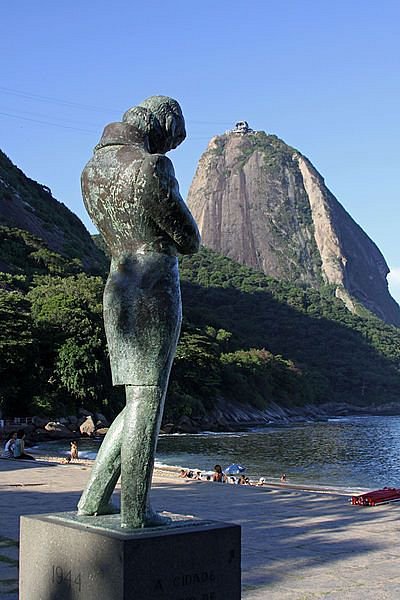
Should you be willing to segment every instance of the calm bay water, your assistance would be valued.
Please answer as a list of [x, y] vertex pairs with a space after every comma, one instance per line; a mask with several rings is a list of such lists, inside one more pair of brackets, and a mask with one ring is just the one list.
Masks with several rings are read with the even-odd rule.
[[334, 419], [323, 423], [313, 423], [296, 426], [269, 428], [237, 434], [210, 434], [175, 436], [163, 436], [158, 443], [158, 460], [166, 464], [205, 469], [212, 469], [215, 463], [220, 463], [223, 467], [236, 462], [246, 466], [248, 475], [254, 478], [265, 477], [269, 479], [279, 478], [282, 473], [286, 473], [289, 482], [343, 487], [374, 487], [389, 486], [400, 487], [400, 417], [358, 417]]
[[[278, 479], [283, 472], [287, 474], [288, 482], [339, 487], [360, 487], [371, 488], [387, 486], [400, 487], [400, 416], [374, 417], [333, 418], [328, 422], [266, 428], [240, 433], [207, 433], [192, 435], [162, 435], [158, 441], [157, 462], [162, 464], [211, 470], [216, 462], [225, 467], [232, 463], [239, 463], [246, 467], [246, 474], [253, 478], [265, 477], [269, 479]], [[94, 451], [93, 442], [80, 442], [80, 455]], [[39, 448], [44, 449], [42, 443]]]

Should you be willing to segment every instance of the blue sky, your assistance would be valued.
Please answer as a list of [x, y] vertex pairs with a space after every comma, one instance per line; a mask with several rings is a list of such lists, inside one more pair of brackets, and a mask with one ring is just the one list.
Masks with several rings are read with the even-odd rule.
[[230, 128], [238, 120], [246, 119], [253, 128], [276, 134], [308, 157], [324, 177], [327, 185], [346, 209], [377, 244], [391, 268], [390, 289], [400, 302], [399, 187], [398, 183], [400, 80], [400, 3], [396, 0], [373, 2], [366, 0], [308, 0], [202, 1], [89, 1], [83, 2], [14, 0], [2, 13], [2, 34], [0, 40], [0, 148], [30, 177], [50, 187], [55, 197], [74, 211], [93, 232], [81, 202], [79, 175], [106, 123], [120, 119], [124, 111], [151, 94], [171, 95], [180, 101], [187, 121], [188, 139], [171, 156], [184, 198], [191, 183], [199, 158], [210, 138]]

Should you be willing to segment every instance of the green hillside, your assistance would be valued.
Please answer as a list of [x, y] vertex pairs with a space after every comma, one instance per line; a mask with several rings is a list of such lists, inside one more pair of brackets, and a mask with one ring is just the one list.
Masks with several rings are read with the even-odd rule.
[[[263, 408], [273, 401], [283, 406], [300, 407], [306, 404], [320, 405], [327, 402], [348, 402], [373, 408], [398, 400], [400, 390], [400, 331], [383, 323], [365, 311], [365, 316], [359, 317], [350, 314], [329, 288], [319, 291], [276, 281], [203, 248], [199, 254], [181, 259], [181, 269], [184, 321], [170, 382], [165, 420], [175, 420], [182, 414], [204, 416], [221, 400]], [[123, 404], [121, 390], [112, 388], [102, 318], [102, 296], [105, 277], [88, 275], [82, 271], [79, 264], [47, 249], [37, 238], [16, 229], [2, 228], [0, 232], [0, 262], [13, 262], [13, 273], [0, 274], [0, 407], [6, 415], [72, 413], [80, 406], [114, 414]]]
[[[345, 402], [369, 406], [398, 401], [400, 394], [400, 330], [388, 325], [364, 310], [364, 316], [356, 316], [348, 312], [341, 301], [335, 298], [332, 288], [326, 287], [319, 291], [308, 287], [303, 288], [275, 280], [203, 248], [199, 255], [181, 260], [181, 272], [185, 313], [187, 321], [202, 329], [212, 328], [228, 332], [229, 340], [221, 356], [222, 361], [235, 366], [233, 382], [226, 381], [219, 391], [238, 401], [246, 399], [253, 403], [256, 397], [265, 405], [271, 399], [277, 398], [279, 402], [286, 404], [309, 402], [317, 405], [326, 402]], [[245, 387], [250, 383], [249, 390], [263, 371], [268, 383], [274, 382], [279, 373], [267, 373], [268, 359], [261, 367], [257, 358], [263, 348], [276, 360], [284, 361], [283, 384], [278, 381], [270, 394], [268, 385], [257, 385], [257, 394], [248, 395]], [[247, 380], [244, 386], [238, 385], [239, 374], [243, 374]], [[293, 382], [293, 386], [285, 389], [288, 382]], [[258, 377], [253, 379], [252, 368]]]
[[[88, 232], [78, 217], [62, 203], [53, 197], [49, 188], [27, 177], [4, 153], [0, 150], [0, 225], [10, 228], [15, 228], [26, 231], [43, 241], [47, 248], [62, 255], [65, 259], [80, 261], [83, 269], [88, 272], [97, 274], [105, 268], [104, 254], [97, 248]], [[9, 264], [4, 258], [0, 266], [0, 270], [12, 270], [12, 259]]]

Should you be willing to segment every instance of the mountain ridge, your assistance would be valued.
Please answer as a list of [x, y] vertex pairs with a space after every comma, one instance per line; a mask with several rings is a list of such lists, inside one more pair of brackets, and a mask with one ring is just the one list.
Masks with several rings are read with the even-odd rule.
[[385, 260], [377, 246], [347, 212], [326, 186], [323, 178], [305, 156], [274, 135], [249, 130], [244, 132], [233, 131], [212, 138], [200, 160], [188, 194], [188, 205], [199, 226], [204, 246], [276, 278], [318, 288], [324, 284], [334, 285], [338, 296], [352, 312], [357, 312], [359, 303], [389, 324], [400, 326], [400, 307], [390, 295], [386, 278], [389, 270]]

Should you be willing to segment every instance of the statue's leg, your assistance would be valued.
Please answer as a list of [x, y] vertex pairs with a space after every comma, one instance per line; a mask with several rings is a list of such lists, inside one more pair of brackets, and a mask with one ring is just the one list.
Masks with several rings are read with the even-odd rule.
[[100, 448], [91, 472], [90, 478], [80, 499], [78, 505], [78, 514], [83, 515], [106, 514], [115, 511], [110, 503], [110, 499], [121, 472], [121, 446], [123, 433], [125, 413], [125, 407], [111, 425], [104, 439]]
[[125, 418], [121, 452], [121, 526], [132, 528], [165, 524], [170, 520], [152, 511], [150, 507], [149, 496], [157, 441], [163, 410], [165, 395], [164, 388], [157, 386], [126, 386], [126, 392], [127, 404], [125, 410]]

